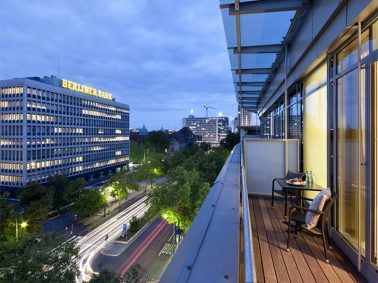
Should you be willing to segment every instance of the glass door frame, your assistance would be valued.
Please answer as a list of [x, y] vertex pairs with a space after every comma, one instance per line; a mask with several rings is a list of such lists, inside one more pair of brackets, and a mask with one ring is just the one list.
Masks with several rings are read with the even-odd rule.
[[[358, 55], [359, 61], [347, 70], [338, 74], [336, 73], [337, 63], [336, 61], [337, 55], [341, 50], [354, 40], [360, 41], [362, 31], [360, 23], [357, 32], [328, 55], [328, 86], [330, 113], [328, 120], [329, 130], [329, 148], [330, 170], [329, 178], [334, 189], [337, 191], [337, 133], [336, 129], [337, 125], [337, 80], [346, 74], [357, 68], [359, 74], [359, 109], [362, 108], [360, 104], [364, 102], [365, 120], [365, 130], [366, 160], [361, 160], [360, 166], [365, 166], [366, 171], [365, 182], [366, 187], [365, 206], [365, 240], [366, 244], [365, 249], [365, 255], [362, 256], [360, 244], [361, 240], [359, 238], [359, 250], [357, 250], [336, 230], [337, 216], [337, 203], [335, 203], [335, 208], [333, 216], [333, 222], [334, 226], [332, 236], [337, 244], [361, 272], [368, 278], [376, 278], [378, 270], [378, 266], [373, 263], [374, 233], [372, 219], [374, 219], [372, 214], [374, 202], [373, 197], [373, 188], [378, 195], [378, 188], [374, 188], [374, 182], [373, 162], [375, 162], [378, 170], [378, 160], [374, 160], [372, 154], [373, 150], [372, 137], [373, 133], [372, 128], [374, 126], [378, 129], [378, 114], [374, 114], [374, 105], [372, 105], [372, 95], [378, 100], [378, 90], [374, 88], [372, 78], [374, 71], [378, 73], [378, 68], [374, 70], [374, 63], [378, 61], [378, 50], [373, 51], [368, 55], [360, 60], [360, 50]], [[361, 90], [365, 92], [365, 99], [361, 101]], [[376, 176], [376, 181], [378, 185], [378, 176]], [[377, 117], [376, 121], [372, 120]], [[359, 210], [361, 209], [359, 202]], [[364, 76], [361, 75], [364, 71]], [[359, 49], [361, 48], [359, 42]], [[376, 104], [378, 109], [378, 102]], [[359, 131], [361, 132], [360, 126]]]

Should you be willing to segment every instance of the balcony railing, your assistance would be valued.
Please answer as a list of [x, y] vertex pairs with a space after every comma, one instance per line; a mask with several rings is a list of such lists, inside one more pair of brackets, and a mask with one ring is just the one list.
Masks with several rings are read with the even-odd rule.
[[[240, 226], [240, 145], [237, 145], [233, 150], [222, 169], [181, 244], [162, 277], [160, 282], [194, 282], [198, 283], [205, 282], [239, 282], [240, 246], [239, 235]], [[253, 278], [253, 269], [249, 269], [248, 274], [248, 278]], [[244, 224], [248, 233], [250, 233], [249, 221]], [[244, 244], [251, 248], [251, 238], [249, 234], [248, 242]], [[252, 262], [253, 257], [251, 252], [248, 253], [249, 262]], [[246, 204], [248, 210], [248, 198]]]

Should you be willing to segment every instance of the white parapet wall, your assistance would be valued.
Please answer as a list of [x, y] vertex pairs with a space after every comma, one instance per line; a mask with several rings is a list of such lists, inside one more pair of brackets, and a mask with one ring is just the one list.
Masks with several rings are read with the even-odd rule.
[[[299, 171], [299, 141], [296, 139], [258, 139], [246, 136], [243, 139], [244, 156], [248, 190], [249, 193], [258, 194], [271, 194], [272, 179], [279, 177], [284, 177], [287, 170]], [[286, 142], [287, 144], [287, 155], [286, 152]]]

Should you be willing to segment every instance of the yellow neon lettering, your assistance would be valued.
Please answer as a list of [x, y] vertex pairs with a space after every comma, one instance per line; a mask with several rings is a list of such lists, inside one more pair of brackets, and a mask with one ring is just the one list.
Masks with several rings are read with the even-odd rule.
[[101, 97], [107, 99], [112, 100], [112, 94], [101, 90], [98, 90], [94, 88], [84, 85], [71, 81], [64, 79], [62, 79], [61, 85], [64, 89], [65, 88], [76, 91], [95, 96]]

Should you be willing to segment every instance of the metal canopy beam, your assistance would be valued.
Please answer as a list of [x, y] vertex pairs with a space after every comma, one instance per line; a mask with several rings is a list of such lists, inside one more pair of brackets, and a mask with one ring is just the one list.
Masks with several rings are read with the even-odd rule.
[[259, 97], [252, 97], [254, 98], [248, 97], [238, 97], [236, 98], [240, 101], [256, 101], [260, 99]]
[[305, 9], [309, 5], [309, 0], [283, 0], [285, 1], [279, 0], [259, 0], [253, 1], [243, 2], [239, 3], [239, 9], [240, 10], [236, 11], [235, 4], [226, 4], [219, 6], [222, 8], [229, 8], [229, 15], [243, 14], [247, 14], [266, 13], [273, 12], [288, 11]]
[[239, 104], [246, 105], [252, 105], [256, 107], [257, 107], [257, 106], [259, 102], [260, 101], [238, 101]]
[[251, 98], [259, 98], [262, 96], [260, 95], [243, 94], [237, 94], [236, 97], [238, 98], [242, 97]]
[[259, 87], [263, 87], [265, 84], [265, 82], [237, 82], [237, 85], [240, 86], [246, 86]]
[[237, 94], [241, 94], [243, 95], [247, 94], [258, 95], [258, 96], [262, 94], [262, 92], [260, 91], [238, 91]]
[[250, 68], [248, 69], [234, 69], [232, 70], [236, 72], [236, 74], [270, 74], [272, 72], [272, 68]]
[[240, 96], [235, 97], [239, 100], [258, 100], [261, 98], [259, 97], [255, 97], [241, 96]]
[[[282, 51], [283, 45], [281, 44], [272, 44], [270, 45], [263, 45], [245, 46], [241, 46], [240, 54], [246, 54], [265, 53], [278, 53]], [[228, 49], [233, 49], [233, 53], [236, 54], [238, 53], [238, 48], [236, 47], [231, 47]]]
[[238, 98], [238, 101], [255, 102], [256, 102], [260, 99], [258, 98], [248, 98], [242, 97], [244, 98]]
[[244, 104], [257, 105], [258, 101], [257, 100], [251, 101], [253, 100], [241, 100], [237, 101], [241, 104]]

